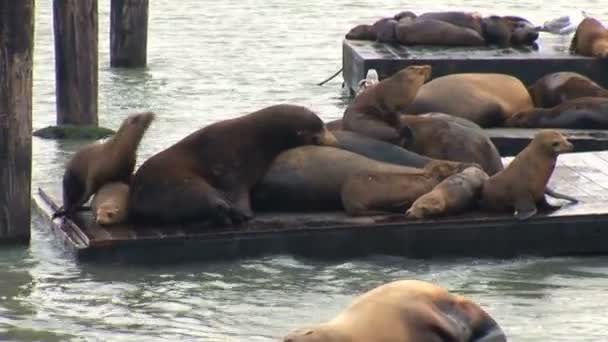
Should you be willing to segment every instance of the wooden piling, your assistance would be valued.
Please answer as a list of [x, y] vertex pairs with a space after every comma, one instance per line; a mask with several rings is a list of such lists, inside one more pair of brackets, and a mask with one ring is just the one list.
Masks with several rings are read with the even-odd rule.
[[98, 0], [54, 0], [53, 5], [55, 46], [56, 91], [57, 113], [57, 124], [87, 125], [98, 126]]
[[35, 7], [34, 0], [0, 0], [0, 241], [30, 241], [31, 177], [32, 145], [32, 75], [33, 59], [34, 15]]
[[145, 67], [147, 62], [147, 38], [148, 16], [148, 0], [111, 0], [110, 46], [110, 65], [113, 67], [126, 67], [130, 68], [141, 67]]

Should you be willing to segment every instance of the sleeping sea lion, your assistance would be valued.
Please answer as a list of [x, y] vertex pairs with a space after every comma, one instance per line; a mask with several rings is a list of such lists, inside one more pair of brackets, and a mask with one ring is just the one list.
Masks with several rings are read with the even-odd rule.
[[405, 145], [408, 150], [431, 158], [465, 162], [472, 162], [481, 165], [483, 170], [492, 175], [504, 169], [499, 152], [485, 131], [479, 126], [471, 121], [441, 113], [428, 113], [421, 115], [400, 115], [401, 122], [409, 127], [412, 132], [411, 142]]
[[313, 111], [301, 106], [283, 104], [271, 106], [243, 116], [214, 123], [196, 131], [145, 161], [133, 176], [129, 199], [129, 213], [133, 222], [178, 223], [200, 220], [211, 220], [218, 224], [238, 224], [253, 217], [250, 205], [250, 190], [257, 181], [262, 178], [275, 157], [283, 151], [299, 146], [313, 144], [335, 144], [335, 138], [325, 127], [320, 118]]
[[480, 46], [485, 44], [484, 38], [476, 31], [472, 29], [455, 25], [451, 23], [439, 20], [429, 19], [417, 19], [400, 20], [396, 26], [395, 30], [396, 40], [400, 43], [406, 45], [432, 45], [455, 46]]
[[393, 212], [405, 213], [406, 209], [410, 207], [414, 201], [424, 194], [430, 191], [445, 178], [462, 171], [468, 167], [475, 166], [480, 167], [476, 164], [438, 160], [430, 161], [423, 169], [415, 169], [411, 171], [370, 171], [364, 170], [353, 173], [345, 179], [341, 191], [342, 203], [346, 212], [352, 216], [378, 215]]
[[372, 25], [364, 24], [353, 27], [345, 36], [346, 39], [355, 40], [368, 40], [375, 41], [377, 37], [376, 33]]
[[507, 338], [497, 322], [477, 304], [462, 296], [450, 293], [443, 288], [428, 282], [413, 280], [400, 280], [381, 285], [354, 299], [351, 304], [334, 318], [326, 322], [294, 329], [283, 338], [283, 342], [429, 342], [447, 341], [488, 342], [506, 342]]
[[564, 102], [561, 104], [552, 108], [537, 108], [517, 113], [508, 118], [503, 125], [508, 127], [529, 128], [560, 128], [583, 129], [604, 129], [608, 128], [608, 98], [602, 97], [582, 97]]
[[447, 178], [433, 188], [433, 190], [419, 197], [405, 213], [408, 218], [422, 219], [432, 217], [460, 213], [476, 205], [483, 184], [489, 177], [484, 171], [476, 167], [469, 167], [463, 171]]
[[414, 100], [402, 113], [413, 114], [422, 114], [432, 112], [444, 113], [470, 120], [484, 128], [502, 125], [503, 121], [515, 113], [534, 108], [531, 98], [524, 84], [518, 79], [510, 75], [490, 73], [457, 73], [436, 78], [421, 86]]
[[608, 58], [608, 30], [603, 26], [601, 22], [596, 19], [587, 17], [581, 21], [572, 39], [571, 44], [569, 49], [571, 53], [586, 56], [601, 58]]
[[544, 195], [547, 184], [553, 172], [557, 158], [560, 153], [568, 152], [573, 150], [573, 145], [564, 138], [557, 130], [540, 130], [528, 146], [518, 154], [504, 170], [489, 178], [483, 185], [480, 206], [485, 209], [496, 211], [511, 212], [515, 211], [515, 216], [521, 220], [528, 219], [537, 213], [537, 207], [548, 209], [558, 208], [547, 203]]
[[91, 204], [91, 207], [97, 224], [104, 225], [113, 225], [125, 222], [127, 218], [127, 205], [129, 193], [129, 185], [122, 182], [112, 182], [104, 185], [97, 191], [93, 197]]
[[430, 76], [432, 67], [425, 65], [421, 66], [409, 66], [358, 94], [349, 105], [343, 115], [342, 125], [344, 130], [356, 132], [377, 139], [393, 143], [398, 143], [409, 137], [409, 128], [400, 126], [399, 113], [402, 109], [409, 105], [416, 95], [417, 91]]
[[552, 108], [570, 100], [582, 97], [608, 97], [608, 90], [607, 90], [586, 76], [573, 72], [556, 72], [545, 75], [529, 86], [528, 90], [536, 107], [545, 108]]
[[87, 145], [74, 154], [67, 165], [63, 177], [63, 208], [56, 212], [52, 218], [72, 214], [88, 201], [91, 196], [102, 186], [107, 183], [119, 181], [128, 183], [133, 172], [136, 162], [136, 151], [145, 132], [154, 119], [155, 114], [151, 112], [130, 114], [122, 123], [116, 134], [104, 142]]

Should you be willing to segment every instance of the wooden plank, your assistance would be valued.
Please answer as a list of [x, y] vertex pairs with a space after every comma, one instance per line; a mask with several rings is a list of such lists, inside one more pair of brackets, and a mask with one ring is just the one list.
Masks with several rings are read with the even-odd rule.
[[111, 67], [126, 67], [130, 68], [139, 67], [145, 67], [147, 62], [147, 40], [148, 18], [148, 0], [111, 0], [110, 41], [110, 63]]

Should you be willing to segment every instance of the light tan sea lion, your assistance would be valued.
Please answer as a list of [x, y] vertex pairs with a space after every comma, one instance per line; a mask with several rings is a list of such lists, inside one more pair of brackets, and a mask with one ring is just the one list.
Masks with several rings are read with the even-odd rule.
[[589, 18], [589, 17], [582, 20], [578, 26], [570, 45], [570, 52], [575, 54], [599, 58], [608, 58], [608, 31], [601, 22], [594, 18]]
[[399, 280], [381, 285], [354, 299], [349, 306], [342, 311], [334, 318], [326, 322], [295, 329], [285, 336], [282, 342], [438, 342], [443, 341], [482, 342], [507, 342], [506, 336], [495, 320], [478, 305], [469, 299], [449, 292], [443, 288], [428, 282], [413, 280]]
[[104, 185], [95, 193], [91, 203], [91, 207], [95, 217], [96, 222], [101, 225], [113, 225], [123, 223], [127, 220], [128, 212], [127, 205], [129, 193], [129, 185], [121, 182], [112, 182]]

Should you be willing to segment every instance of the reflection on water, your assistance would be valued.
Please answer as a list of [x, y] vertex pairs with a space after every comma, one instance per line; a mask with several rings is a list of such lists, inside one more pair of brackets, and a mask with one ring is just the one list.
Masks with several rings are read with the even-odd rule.
[[[177, 266], [158, 266], [80, 265], [57, 245], [38, 218], [33, 218], [33, 240], [30, 249], [2, 247], [0, 254], [0, 340], [39, 341], [79, 340], [104, 341], [140, 341], [191, 339], [206, 341], [271, 341], [295, 326], [327, 319], [335, 315], [357, 295], [387, 281], [403, 278], [427, 279], [474, 298], [500, 322], [513, 341], [597, 341], [605, 338], [608, 266], [608, 258], [576, 258], [497, 260], [491, 261], [474, 259], [421, 261], [398, 258], [380, 257], [329, 263], [283, 256], [208, 264], [196, 263]], [[99, 110], [101, 124], [115, 129], [129, 112], [152, 109], [160, 114], [142, 141], [138, 162], [208, 123], [246, 113], [281, 101], [309, 106], [327, 120], [340, 117], [347, 100], [339, 77], [322, 87], [316, 85], [341, 67], [341, 37], [354, 25], [404, 10], [401, 0], [308, 1], [262, 0], [243, 1], [157, 0], [150, 3], [149, 68], [135, 70], [109, 69], [108, 42], [109, 0], [99, 0], [100, 38]], [[409, 2], [410, 9], [420, 11], [452, 8], [524, 15], [538, 23], [565, 14], [578, 14], [581, 9], [608, 20], [608, 10], [597, 1], [506, 1], [489, 4], [486, 0], [425, 2], [419, 0]], [[55, 112], [51, 1], [38, 1], [37, 5], [34, 86], [34, 128], [55, 123]], [[58, 190], [65, 160], [84, 142], [55, 142], [34, 138], [34, 189], [40, 186]], [[566, 44], [570, 37], [556, 37]]]

